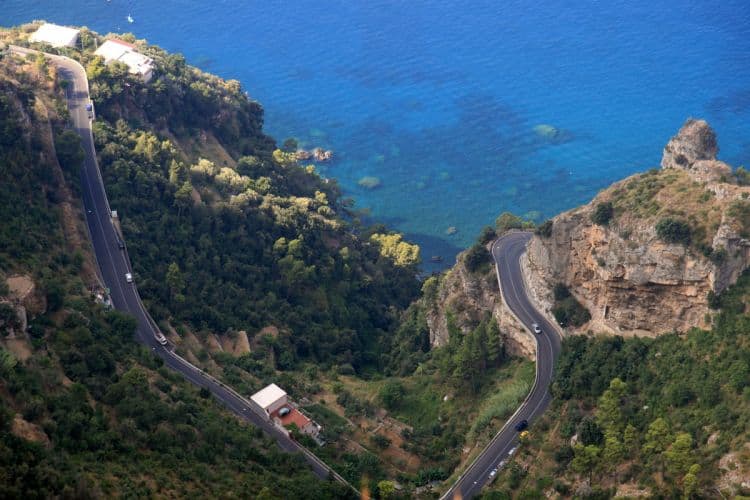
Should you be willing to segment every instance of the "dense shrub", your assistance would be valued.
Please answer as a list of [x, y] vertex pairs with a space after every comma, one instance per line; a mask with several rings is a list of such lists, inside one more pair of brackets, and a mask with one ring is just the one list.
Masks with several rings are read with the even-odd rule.
[[474, 273], [491, 261], [491, 255], [485, 246], [480, 243], [475, 243], [466, 253], [464, 259], [464, 263], [468, 271]]
[[590, 320], [591, 316], [589, 312], [571, 293], [568, 287], [562, 283], [557, 283], [553, 289], [553, 294], [555, 302], [552, 312], [560, 326], [581, 326]]
[[405, 388], [400, 382], [394, 381], [389, 381], [382, 386], [378, 394], [379, 399], [386, 409], [392, 410], [399, 406], [405, 394]]
[[549, 238], [552, 234], [553, 222], [550, 218], [541, 224], [536, 228], [535, 233], [540, 236], [545, 238]]
[[668, 243], [678, 243], [688, 245], [691, 240], [691, 229], [688, 223], [684, 221], [668, 217], [660, 220], [656, 225], [656, 230], [658, 237]]
[[482, 230], [478, 239], [478, 242], [483, 245], [487, 244], [494, 240], [497, 236], [496, 230], [491, 226], [485, 226]]
[[611, 202], [602, 202], [597, 204], [591, 216], [591, 221], [598, 225], [604, 226], [608, 225], [614, 214], [614, 210], [613, 206]]
[[563, 283], [557, 283], [554, 285], [553, 290], [554, 299], [557, 301], [561, 301], [571, 296], [569, 288]]

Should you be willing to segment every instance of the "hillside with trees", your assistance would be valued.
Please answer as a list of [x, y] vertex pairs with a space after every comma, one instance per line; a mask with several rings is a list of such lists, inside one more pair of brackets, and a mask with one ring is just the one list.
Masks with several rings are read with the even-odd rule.
[[[395, 478], [408, 492], [431, 481], [445, 479], [461, 461], [461, 447], [487, 441], [494, 427], [522, 398], [530, 383], [531, 366], [506, 357], [495, 321], [485, 317], [465, 339], [458, 334], [447, 348], [433, 352], [424, 337], [426, 325], [418, 307], [407, 309], [421, 289], [416, 277], [420, 249], [381, 225], [364, 227], [350, 200], [343, 199], [335, 181], [318, 176], [313, 166], [299, 164], [291, 147], [279, 148], [262, 131], [262, 107], [248, 99], [236, 82], [225, 82], [188, 66], [182, 58], [128, 38], [156, 60], [158, 73], [147, 86], [116, 64], [108, 66], [89, 52], [97, 35], [83, 30], [84, 51], [60, 50], [86, 67], [97, 112], [94, 130], [97, 151], [111, 205], [115, 207], [146, 305], [185, 356], [247, 395], [269, 382], [278, 382], [298, 400], [316, 398], [305, 408], [325, 425], [325, 438], [332, 444], [316, 451], [354, 484], [369, 481], [369, 489], [379, 496]], [[377, 432], [371, 439], [343, 421], [365, 418], [376, 428], [382, 407], [408, 430], [395, 441]], [[75, 185], [80, 152], [73, 133], [61, 131], [56, 144], [69, 182]], [[169, 376], [165, 369], [142, 367], [132, 373], [118, 362], [114, 371], [134, 382]], [[66, 352], [82, 375], [92, 354], [84, 348], [88, 337]], [[112, 395], [108, 382], [96, 379], [103, 405], [116, 404], [130, 389]], [[233, 341], [245, 335], [249, 342], [245, 352], [216, 349], [217, 342]], [[393, 456], [422, 456], [421, 461], [404, 470]], [[165, 378], [159, 389], [174, 394], [173, 379]], [[50, 72], [50, 80], [63, 87], [66, 83]], [[9, 34], [21, 38], [23, 30]], [[498, 399], [496, 391], [509, 391]]]
[[[201, 337], [246, 332], [251, 339], [266, 327], [278, 333], [264, 339], [274, 369], [292, 370], [301, 360], [349, 367], [360, 373], [365, 367], [378, 368], [387, 338], [397, 326], [399, 315], [418, 294], [417, 267], [420, 249], [380, 226], [362, 227], [349, 199], [343, 199], [335, 181], [318, 176], [314, 166], [299, 164], [293, 151], [277, 149], [274, 140], [262, 133], [263, 113], [261, 105], [248, 98], [237, 81], [226, 81], [187, 65], [182, 55], [169, 54], [129, 35], [122, 36], [156, 61], [155, 78], [146, 85], [118, 63], [105, 65], [92, 49], [105, 38], [85, 29], [81, 32], [83, 50], [59, 49], [85, 65], [97, 114], [94, 130], [97, 151], [111, 206], [118, 211], [140, 291], [156, 321], [168, 322], [181, 332], [183, 326]], [[7, 36], [23, 44], [23, 29]]]
[[[268, 438], [222, 411], [207, 393], [202, 393], [162, 366], [160, 361], [133, 341], [134, 319], [106, 308], [88, 288], [95, 279], [75, 184], [65, 182], [81, 164], [82, 150], [65, 129], [66, 113], [59, 86], [54, 85], [52, 70], [42, 63], [6, 57], [0, 63], [0, 220], [0, 340], [0, 497], [13, 498], [187, 497], [268, 495], [267, 485], [273, 484], [296, 497], [315, 498], [347, 497], [349, 493], [336, 483], [317, 480], [301, 458], [281, 452]], [[57, 147], [63, 170], [57, 164], [53, 142]]]
[[574, 336], [565, 340], [552, 391], [555, 398], [553, 406], [540, 422], [531, 428], [531, 437], [497, 483], [496, 490], [486, 498], [536, 498], [549, 490], [566, 497], [608, 498], [614, 495], [639, 495], [676, 498], [738, 498], [749, 493], [746, 481], [750, 474], [750, 456], [747, 445], [750, 439], [750, 350], [747, 333], [750, 328], [750, 314], [746, 308], [750, 291], [750, 275], [744, 274], [736, 284], [718, 298], [711, 330], [692, 329], [684, 335], [671, 334], [653, 338], [594, 337]]

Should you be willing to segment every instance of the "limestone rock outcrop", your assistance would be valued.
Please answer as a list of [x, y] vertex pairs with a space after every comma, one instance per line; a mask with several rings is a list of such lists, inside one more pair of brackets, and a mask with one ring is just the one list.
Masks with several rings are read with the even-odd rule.
[[672, 137], [664, 149], [661, 164], [662, 168], [674, 168], [686, 170], [699, 182], [716, 182], [721, 181], [726, 182], [731, 178], [732, 170], [730, 166], [723, 162], [716, 160], [716, 156], [718, 152], [718, 145], [715, 133], [705, 120], [688, 119], [676, 136]]
[[676, 135], [670, 139], [664, 149], [661, 164], [662, 168], [679, 168], [688, 169], [698, 160], [714, 160], [718, 152], [718, 146], [715, 133], [705, 120], [688, 119]]
[[[750, 228], [750, 187], [736, 185], [731, 167], [716, 159], [718, 148], [715, 134], [705, 121], [690, 119], [669, 142], [664, 150], [661, 169], [630, 177], [603, 191], [589, 204], [559, 215], [553, 219], [549, 237], [534, 236], [522, 261], [525, 273], [538, 302], [551, 309], [553, 300], [551, 290], [556, 283], [564, 283], [592, 315], [591, 321], [579, 329], [604, 333], [653, 335], [671, 331], [685, 331], [692, 327], [708, 327], [708, 292], [719, 293], [734, 282], [750, 264], [750, 242], [745, 238]], [[679, 219], [691, 227], [691, 241], [687, 244], [665, 242], [655, 228], [664, 218]], [[611, 203], [614, 211], [613, 219], [603, 225], [592, 223], [592, 216], [598, 204]]]

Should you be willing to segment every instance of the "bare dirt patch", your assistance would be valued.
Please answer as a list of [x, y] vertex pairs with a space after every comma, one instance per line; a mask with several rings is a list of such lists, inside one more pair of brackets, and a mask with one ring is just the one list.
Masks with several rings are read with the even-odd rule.
[[746, 443], [741, 451], [728, 453], [720, 459], [718, 465], [722, 475], [718, 481], [718, 488], [722, 491], [729, 491], [735, 493], [741, 488], [750, 488], [750, 443]]
[[50, 446], [50, 441], [48, 437], [40, 427], [23, 419], [20, 415], [16, 414], [12, 423], [11, 432], [18, 437], [30, 441], [36, 442], [48, 447]]
[[31, 357], [33, 353], [29, 341], [23, 336], [15, 338], [6, 338], [3, 343], [6, 349], [12, 353], [14, 357], [20, 361], [25, 361]]
[[650, 497], [650, 493], [649, 490], [641, 488], [636, 484], [632, 483], [626, 483], [618, 485], [614, 498], [637, 498]]
[[25, 299], [34, 289], [35, 285], [30, 276], [26, 275], [16, 275], [7, 278], [6, 281], [10, 292], [10, 296], [15, 299], [21, 301]]
[[221, 342], [223, 347], [226, 352], [229, 352], [236, 356], [240, 356], [251, 352], [250, 345], [247, 334], [244, 330], [242, 331], [237, 331], [221, 337]]

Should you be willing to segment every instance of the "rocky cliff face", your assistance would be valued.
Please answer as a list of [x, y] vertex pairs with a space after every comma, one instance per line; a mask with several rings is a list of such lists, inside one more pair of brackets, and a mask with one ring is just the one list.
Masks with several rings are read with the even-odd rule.
[[[526, 275], [539, 303], [550, 310], [553, 301], [551, 290], [556, 283], [564, 283], [592, 315], [591, 321], [580, 329], [621, 334], [657, 334], [674, 330], [683, 331], [693, 326], [706, 327], [708, 292], [719, 293], [735, 281], [750, 262], [750, 242], [746, 239], [750, 225], [750, 187], [738, 186], [731, 167], [716, 159], [718, 148], [715, 134], [704, 120], [688, 120], [676, 136], [671, 139], [664, 150], [661, 169], [633, 176], [617, 183], [602, 192], [589, 204], [554, 217], [549, 237], [534, 236], [523, 262]], [[690, 240], [688, 244], [666, 242], [655, 227], [665, 219], [682, 221], [690, 227]], [[612, 204], [613, 217], [604, 225], [592, 223], [592, 215], [600, 204]]]
[[430, 332], [431, 346], [444, 346], [450, 338], [448, 316], [452, 317], [453, 324], [465, 334], [477, 325], [489, 310], [497, 322], [507, 351], [509, 354], [535, 359], [535, 340], [530, 333], [523, 328], [503, 302], [500, 296], [494, 266], [482, 273], [470, 273], [463, 264], [463, 257], [459, 256], [458, 263], [447, 273], [441, 277], [434, 297], [427, 301], [426, 317]]

